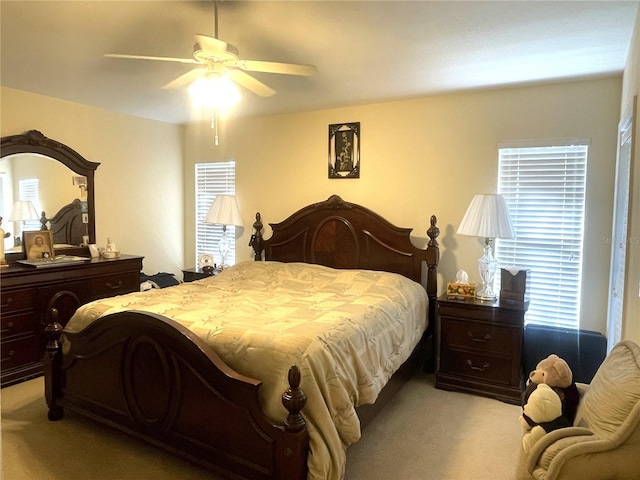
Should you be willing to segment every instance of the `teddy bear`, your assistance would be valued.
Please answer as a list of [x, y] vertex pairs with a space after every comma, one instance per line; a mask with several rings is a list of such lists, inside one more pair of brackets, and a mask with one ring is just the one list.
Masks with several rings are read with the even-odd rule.
[[562, 406], [562, 414], [571, 425], [574, 420], [579, 401], [579, 393], [577, 387], [573, 381], [572, 371], [566, 361], [555, 354], [551, 354], [546, 358], [540, 361], [534, 370], [530, 373], [525, 390], [522, 395], [522, 401], [523, 411], [520, 417], [520, 420], [524, 428], [528, 430], [536, 426], [537, 422], [528, 417], [524, 411], [524, 406], [527, 404], [530, 394], [536, 389], [537, 385], [544, 384], [548, 385], [557, 393], [560, 398]]
[[526, 416], [535, 422], [535, 426], [529, 431], [524, 434], [522, 442], [525, 452], [528, 452], [535, 443], [546, 434], [556, 429], [570, 426], [569, 422], [562, 414], [562, 403], [558, 394], [547, 384], [541, 383], [536, 386], [531, 393], [527, 402], [523, 409]]

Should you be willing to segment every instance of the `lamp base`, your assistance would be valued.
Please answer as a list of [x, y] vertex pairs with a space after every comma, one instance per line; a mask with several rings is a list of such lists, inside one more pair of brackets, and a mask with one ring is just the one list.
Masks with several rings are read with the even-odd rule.
[[482, 281], [482, 285], [476, 292], [476, 298], [483, 300], [495, 300], [497, 297], [492, 287], [497, 267], [497, 260], [493, 257], [492, 248], [493, 238], [485, 238], [484, 254], [478, 261], [479, 270]]
[[476, 298], [480, 300], [484, 300], [491, 301], [496, 300], [497, 296], [492, 290], [490, 287], [485, 288], [483, 285], [479, 290], [476, 291]]

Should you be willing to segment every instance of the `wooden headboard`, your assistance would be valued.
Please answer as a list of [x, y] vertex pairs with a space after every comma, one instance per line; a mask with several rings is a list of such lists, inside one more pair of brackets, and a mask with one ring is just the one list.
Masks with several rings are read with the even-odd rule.
[[430, 325], [435, 323], [435, 299], [437, 295], [437, 268], [439, 260], [439, 249], [437, 239], [439, 232], [435, 216], [431, 216], [431, 225], [427, 232], [430, 239], [426, 249], [417, 248], [410, 239], [412, 229], [397, 227], [378, 214], [360, 205], [346, 202], [339, 196], [333, 195], [325, 201], [307, 206], [294, 213], [281, 223], [270, 223], [273, 235], [268, 240], [262, 237], [263, 226], [260, 213], [256, 213], [256, 221], [253, 226], [255, 231], [251, 241], [256, 260], [272, 260], [286, 262], [301, 262], [319, 264], [336, 268], [352, 268], [387, 271], [401, 274], [424, 285], [430, 300]]
[[59, 244], [78, 245], [82, 244], [83, 240], [82, 236], [87, 234], [87, 224], [82, 222], [82, 202], [78, 199], [74, 199], [71, 203], [62, 207], [53, 217], [41, 219], [42, 223], [44, 219], [44, 228], [46, 228], [46, 223], [49, 222], [49, 229], [53, 234], [54, 244]]

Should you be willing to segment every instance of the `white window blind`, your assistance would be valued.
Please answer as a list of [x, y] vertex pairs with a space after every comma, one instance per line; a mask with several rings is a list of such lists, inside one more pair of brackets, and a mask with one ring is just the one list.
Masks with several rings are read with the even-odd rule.
[[[25, 178], [19, 180], [18, 184], [19, 188], [19, 199], [22, 201], [31, 201], [37, 213], [41, 214], [42, 211], [39, 194], [39, 178]], [[40, 230], [41, 226], [42, 226], [39, 219], [35, 220], [30, 220], [24, 221], [23, 227], [23, 231]]]
[[581, 141], [577, 144], [557, 145], [538, 145], [530, 147], [506, 147], [501, 145], [499, 149], [499, 193], [504, 196], [509, 208], [516, 234], [515, 239], [500, 239], [496, 246], [496, 258], [503, 268], [515, 267], [530, 269], [531, 274], [529, 283], [530, 303], [525, 322], [571, 328], [579, 328], [585, 194], [588, 147], [588, 141]]
[[[235, 195], [235, 161], [201, 163], [195, 164], [195, 180], [196, 190], [195, 194], [196, 218], [196, 256], [195, 261], [197, 266], [198, 255], [203, 254], [213, 255], [215, 264], [221, 264], [221, 259], [218, 244], [222, 235], [222, 226], [203, 223], [208, 211], [215, 198], [219, 194], [228, 194]], [[235, 264], [235, 226], [229, 225], [226, 232], [231, 240], [231, 248], [225, 262], [230, 265]]]

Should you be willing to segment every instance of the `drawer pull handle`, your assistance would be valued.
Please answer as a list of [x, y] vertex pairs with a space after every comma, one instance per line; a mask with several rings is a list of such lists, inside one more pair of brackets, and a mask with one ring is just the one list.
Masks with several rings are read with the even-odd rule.
[[14, 325], [13, 322], [8, 322], [6, 325], [7, 328], [0, 330], [0, 333], [4, 333], [8, 332], [12, 329]]
[[8, 353], [9, 356], [0, 360], [3, 362], [9, 360], [11, 360], [11, 358], [15, 353], [15, 351], [14, 350], [10, 350]]
[[109, 289], [113, 290], [117, 290], [121, 288], [123, 283], [120, 279], [117, 284], [112, 284], [109, 282], [106, 283], [106, 285]]
[[470, 360], [467, 360], [467, 363], [472, 370], [477, 371], [485, 371], [490, 366], [489, 363], [484, 363], [482, 367], [476, 366], [472, 364], [474, 363]]
[[0, 304], [1, 309], [2, 308], [6, 308], [10, 305], [12, 301], [12, 297], [8, 297], [6, 300], [6, 303], [4, 303]]
[[491, 336], [490, 334], [486, 334], [484, 337], [480, 338], [474, 337], [473, 333], [469, 331], [467, 334], [471, 339], [474, 342], [482, 343], [486, 343], [487, 341], [491, 340]]

